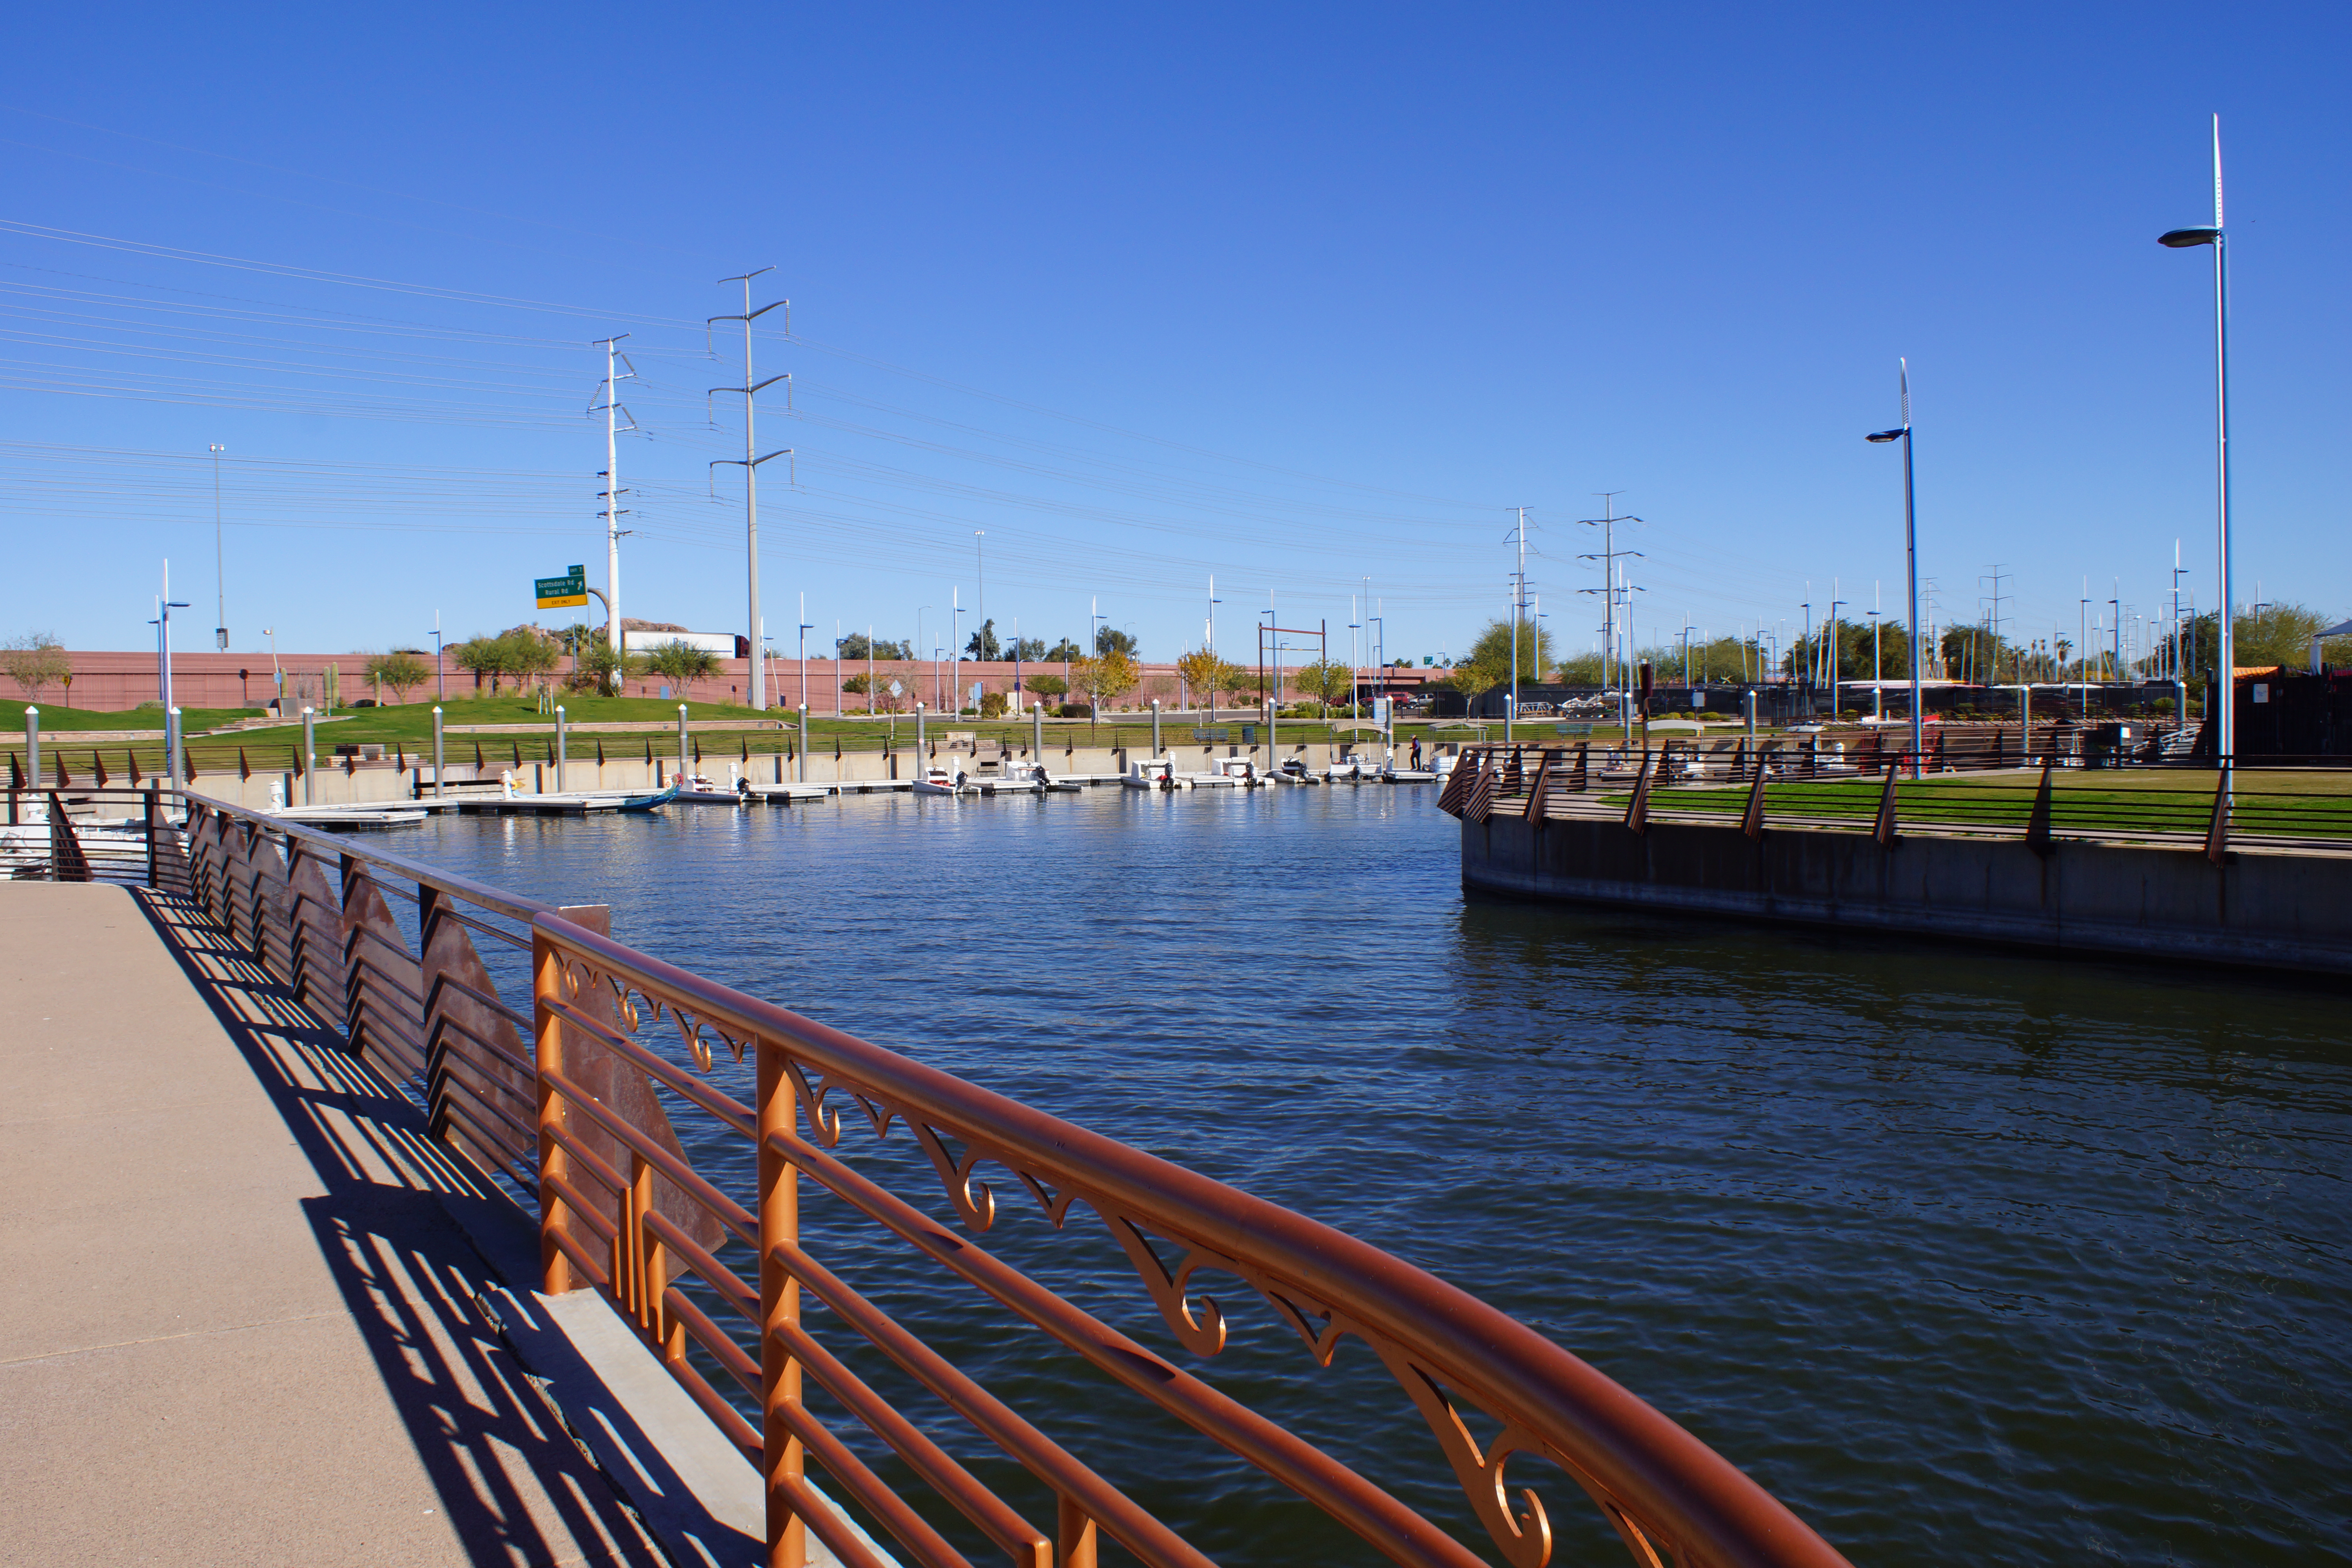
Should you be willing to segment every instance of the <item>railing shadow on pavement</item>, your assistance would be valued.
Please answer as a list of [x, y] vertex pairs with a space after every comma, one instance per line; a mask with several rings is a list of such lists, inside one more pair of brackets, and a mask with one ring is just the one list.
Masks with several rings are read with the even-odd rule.
[[[510, 1292], [452, 1211], [512, 1212], [510, 1202], [432, 1136], [418, 1105], [356, 1057], [278, 981], [183, 898], [143, 890], [138, 902], [245, 1059], [324, 1189], [301, 1204], [324, 1260], [469, 1561], [488, 1566], [586, 1561], [656, 1564], [666, 1562], [628, 1505], [591, 1461], [507, 1342], [512, 1318], [532, 1311], [529, 1292]], [[533, 1240], [526, 1227], [515, 1247], [528, 1280]], [[633, 1449], [658, 1468], [659, 1449], [639, 1437]]]

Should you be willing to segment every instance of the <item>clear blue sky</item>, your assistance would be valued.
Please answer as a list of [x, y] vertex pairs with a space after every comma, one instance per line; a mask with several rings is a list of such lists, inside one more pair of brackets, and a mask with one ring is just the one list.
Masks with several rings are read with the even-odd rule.
[[2021, 636], [2074, 629], [2082, 590], [2156, 610], [2179, 537], [2199, 605], [2213, 598], [2210, 266], [2153, 237], [2210, 216], [2209, 114], [2222, 114], [2233, 242], [2239, 569], [2245, 592], [2352, 613], [2347, 507], [2347, 13], [2340, 7], [2109, 8], [1196, 7], [1122, 17], [1099, 8], [793, 7], [26, 12], [13, 20], [0, 254], [0, 494], [8, 540], [0, 633], [52, 627], [77, 647], [145, 647], [159, 562], [171, 556], [189, 647], [208, 644], [215, 601], [211, 442], [224, 459], [227, 618], [237, 647], [381, 648], [532, 619], [528, 580], [580, 561], [603, 583], [593, 338], [635, 333], [624, 613], [720, 631], [744, 625], [740, 477], [739, 406], [704, 390], [740, 377], [740, 340], [707, 358], [700, 319], [741, 304], [716, 278], [772, 264], [758, 369], [795, 378], [764, 395], [760, 447], [793, 447], [762, 486], [764, 618], [786, 652], [797, 618], [936, 642], [951, 594], [975, 599], [974, 529], [987, 531], [986, 608], [1003, 631], [1083, 636], [1092, 595], [1157, 658], [1198, 642], [1213, 571], [1227, 653], [1250, 658], [1249, 616], [1274, 594], [1285, 624], [1343, 623], [1366, 576], [1393, 657], [1455, 650], [1507, 600], [1509, 507], [1532, 509], [1531, 585], [1562, 645], [1590, 645], [1598, 490], [1636, 514], [1642, 631], [1798, 622], [1801, 600], [1901, 608], [1899, 458], [1859, 437], [1895, 420], [1895, 359], [1913, 364], [1924, 557], [1945, 622], [1976, 619], [1995, 563]]

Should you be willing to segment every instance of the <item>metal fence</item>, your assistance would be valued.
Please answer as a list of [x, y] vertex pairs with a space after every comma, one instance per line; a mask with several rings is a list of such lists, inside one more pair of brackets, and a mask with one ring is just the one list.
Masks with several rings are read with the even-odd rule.
[[[1738, 1469], [1592, 1367], [1467, 1293], [1341, 1232], [615, 942], [604, 907], [551, 906], [201, 795], [188, 795], [185, 837], [193, 897], [357, 1052], [424, 1100], [436, 1132], [540, 1207], [545, 1289], [602, 1291], [765, 1479], [770, 1562], [798, 1568], [812, 1535], [852, 1568], [883, 1563], [817, 1486], [817, 1474], [908, 1561], [946, 1568], [980, 1542], [1034, 1568], [1092, 1568], [1105, 1542], [1151, 1565], [1206, 1564], [1202, 1550], [1045, 1428], [1083, 1414], [1100, 1433], [1102, 1398], [1038, 1373], [1050, 1346], [1083, 1361], [1142, 1419], [1173, 1419], [1400, 1563], [1538, 1568], [1551, 1557], [1555, 1525], [1541, 1491], [1586, 1498], [1639, 1564], [1841, 1564], [1842, 1557]], [[1395, 1439], [1410, 1439], [1415, 1415], [1463, 1500], [1450, 1529], [1334, 1456], [1121, 1331], [976, 1240], [999, 1220], [992, 1182], [1043, 1210], [1052, 1249], [1071, 1247], [1090, 1211], [1185, 1357], [1215, 1357], [1232, 1321], [1203, 1289], [1218, 1274], [1257, 1298], [1320, 1370], [1352, 1339], [1386, 1373]], [[1047, 1340], [1016, 1380], [1036, 1407], [1019, 1412], [852, 1276], [878, 1258], [970, 1288], [968, 1311], [1025, 1326]], [[951, 1431], [884, 1392], [857, 1359], [946, 1406]], [[803, 1229], [803, 1197], [823, 1194], [856, 1237]], [[920, 1160], [852, 1159], [896, 1133], [912, 1141]], [[502, 995], [492, 972], [528, 975], [530, 1007]], [[952, 1225], [912, 1201], [943, 1194]], [[963, 1463], [975, 1443], [1006, 1461]]]
[[[1495, 744], [1465, 748], [1438, 801], [1447, 813], [1481, 823], [1504, 814], [1534, 822], [1580, 817], [1618, 817], [1635, 830], [1669, 821], [1720, 825], [1734, 819], [1751, 837], [1767, 827], [1868, 831], [1889, 842], [1900, 833], [2020, 837], [2041, 846], [2069, 837], [2164, 845], [2195, 844], [2218, 859], [2233, 845], [2294, 850], [2352, 850], [2352, 781], [2320, 759], [2262, 759], [2260, 767], [2220, 769], [2161, 753], [2152, 759], [2045, 750], [2037, 770], [2016, 753], [1911, 753], [1899, 748], [1843, 753], [1771, 743], [1706, 752], [1669, 742], [1665, 746]], [[2018, 774], [2001, 781], [1963, 775], [1997, 772]]]

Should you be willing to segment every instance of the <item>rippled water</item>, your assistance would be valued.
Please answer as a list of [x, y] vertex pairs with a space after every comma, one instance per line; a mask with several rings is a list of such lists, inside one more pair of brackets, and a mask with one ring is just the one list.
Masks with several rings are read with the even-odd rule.
[[[866, 798], [789, 811], [681, 808], [650, 820], [448, 819], [385, 845], [508, 887], [572, 902], [610, 901], [622, 939], [1350, 1230], [1471, 1289], [1609, 1372], [1749, 1471], [1859, 1563], [2101, 1560], [2220, 1564], [2338, 1558], [2352, 1532], [2345, 1474], [2352, 1331], [2344, 1206], [2352, 1094], [2343, 993], [2281, 981], [1466, 900], [1434, 789], [1344, 789], [975, 801]], [[1366, 1554], [1216, 1452], [1154, 1420], [929, 1272], [816, 1214], [812, 1245], [1224, 1563], [1356, 1562]], [[1455, 1522], [1454, 1483], [1418, 1419], [1360, 1348], [1318, 1373], [1255, 1303], [1226, 1290], [1236, 1344], [1199, 1370]], [[1057, 1236], [1025, 1215], [1002, 1221], [988, 1244], [1183, 1363], [1098, 1226]], [[1568, 1483], [1522, 1458], [1513, 1478], [1542, 1488], [1572, 1561], [1622, 1561]], [[902, 1189], [936, 1213], [945, 1207], [925, 1173]]]

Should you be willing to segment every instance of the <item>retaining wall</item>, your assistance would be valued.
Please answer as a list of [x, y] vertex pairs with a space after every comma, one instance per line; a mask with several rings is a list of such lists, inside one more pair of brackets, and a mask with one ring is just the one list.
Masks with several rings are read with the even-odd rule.
[[2045, 857], [2022, 840], [1912, 837], [1884, 847], [1866, 833], [1767, 829], [1754, 840], [1736, 826], [1657, 823], [1640, 834], [1613, 820], [1552, 820], [1538, 826], [1499, 813], [1484, 823], [1462, 822], [1462, 869], [1465, 887], [1502, 893], [1631, 908], [1985, 941], [2066, 952], [2105, 952], [2352, 974], [2352, 856], [2232, 850], [2218, 867], [2199, 848], [2159, 848], [2058, 839]]

